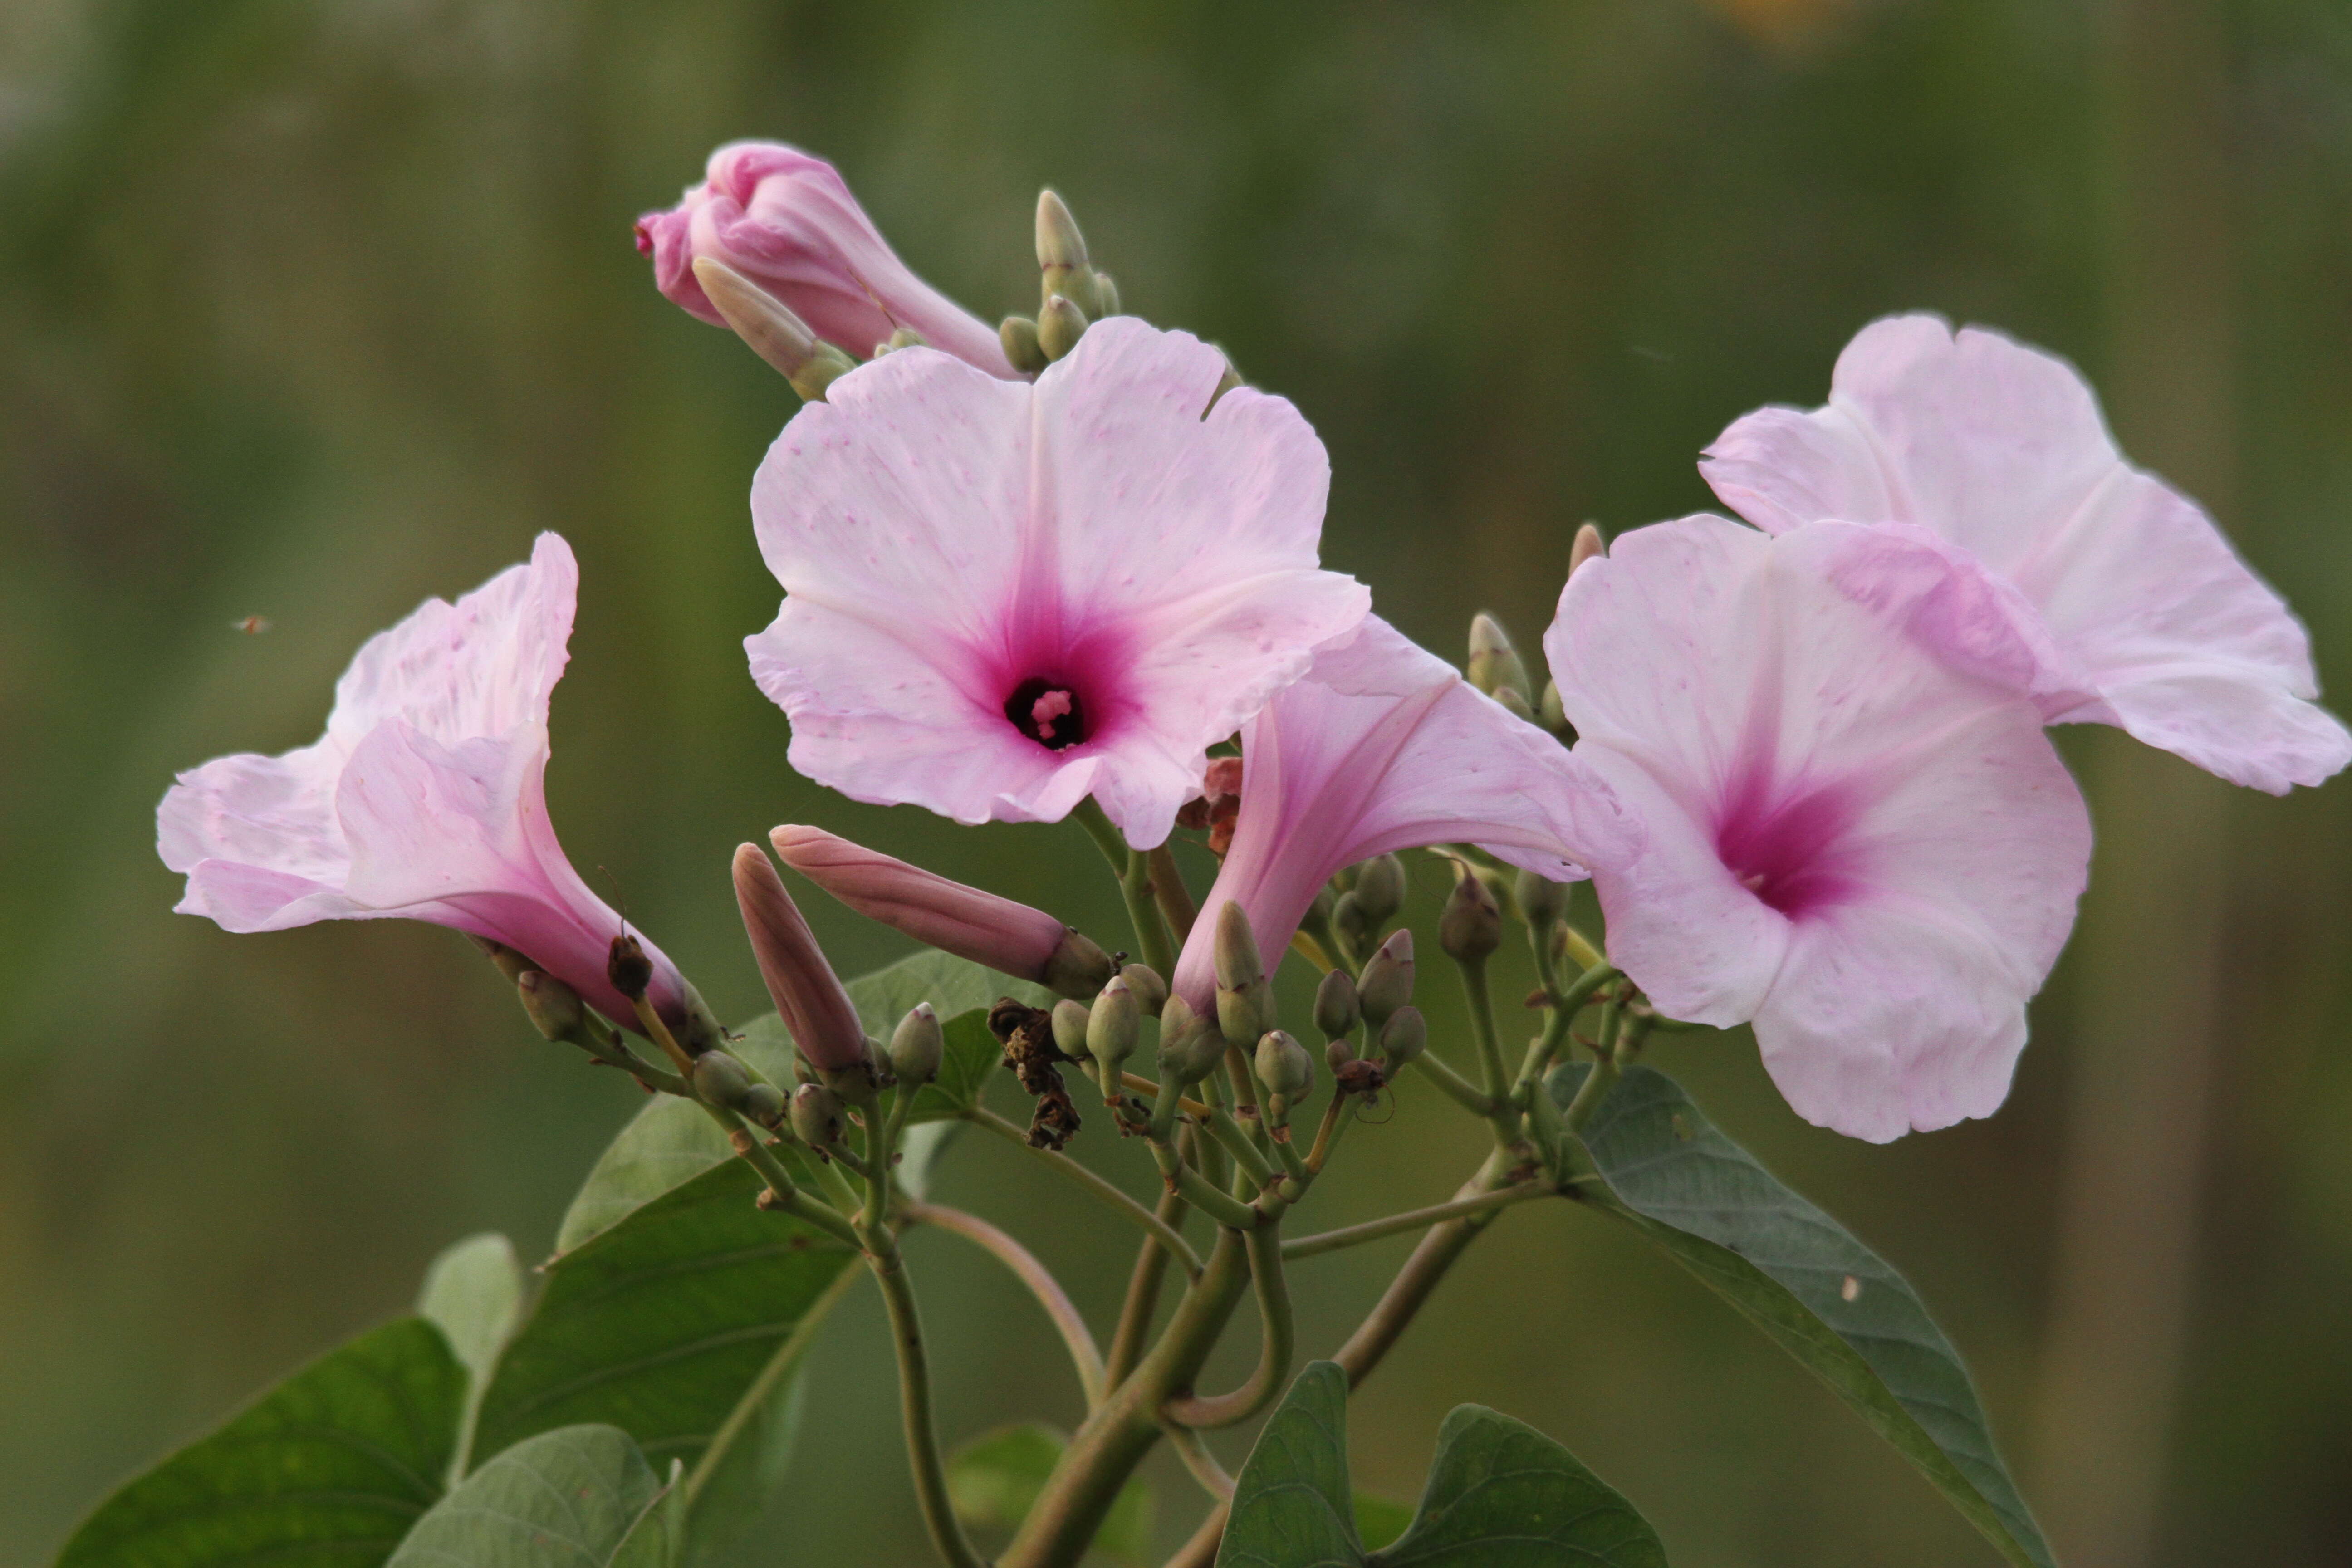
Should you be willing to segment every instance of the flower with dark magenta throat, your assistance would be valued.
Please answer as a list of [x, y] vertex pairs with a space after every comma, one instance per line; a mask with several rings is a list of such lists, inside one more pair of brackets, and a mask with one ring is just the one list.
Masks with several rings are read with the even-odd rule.
[[[231, 932], [277, 931], [331, 919], [408, 918], [436, 923], [504, 944], [567, 984], [614, 1023], [636, 1030], [635, 1010], [607, 979], [609, 950], [625, 923], [572, 869], [549, 823], [543, 790], [550, 695], [567, 661], [578, 568], [562, 538], [540, 534], [530, 563], [510, 567], [452, 605], [436, 597], [364, 645], [337, 685], [335, 704], [320, 742], [277, 757], [238, 753], [183, 773], [158, 808], [158, 850], [166, 866], [187, 876], [179, 911], [205, 916]], [[675, 1028], [684, 1028], [701, 1007], [672, 963], [648, 942], [649, 1003]]]
[[2126, 462], [2105, 426], [2093, 390], [2066, 362], [1979, 327], [1955, 332], [1939, 317], [1913, 314], [1873, 322], [1839, 356], [1828, 405], [1812, 411], [1768, 406], [1734, 422], [1713, 445], [1700, 467], [1717, 495], [1752, 521], [1776, 534], [1821, 518], [1883, 526], [1902, 540], [1845, 567], [1850, 591], [1904, 601], [1908, 627], [1942, 654], [2032, 693], [2049, 722], [2109, 722], [2228, 780], [2275, 793], [2319, 783], [2352, 762], [2352, 732], [2310, 700], [2318, 694], [2307, 634], [2280, 597], [2241, 562], [2212, 521], [2185, 495]]
[[1199, 1010], [1214, 1005], [1214, 933], [1224, 904], [1238, 903], [1248, 918], [1269, 973], [1326, 881], [1344, 867], [1403, 848], [1466, 841], [1554, 880], [1580, 879], [1589, 872], [1629, 863], [1643, 844], [1643, 828], [1605, 782], [1551, 737], [1475, 689], [1452, 667], [1371, 616], [1349, 641], [1321, 653], [1307, 676], [1276, 697], [1244, 728], [1241, 796], [1232, 843], [1178, 963], [1171, 988]]
[[900, 328], [912, 328], [933, 346], [997, 377], [1017, 375], [1001, 348], [998, 331], [933, 289], [898, 258], [830, 163], [781, 142], [743, 142], [722, 146], [710, 155], [704, 183], [688, 189], [678, 207], [643, 215], [636, 226], [638, 247], [653, 258], [657, 287], [671, 300], [712, 325], [727, 324], [696, 278], [692, 262], [703, 256], [722, 261], [771, 293], [803, 320], [816, 335], [862, 360]]
[[1365, 587], [1317, 563], [1329, 468], [1320, 442], [1289, 402], [1243, 387], [1214, 397], [1226, 359], [1195, 338], [1119, 316], [1098, 323], [1033, 384], [996, 381], [944, 354], [919, 348], [898, 351], [844, 376], [790, 422], [760, 467], [751, 496], [761, 553], [788, 595], [773, 625], [745, 641], [754, 679], [793, 720], [792, 765], [862, 802], [919, 805], [961, 822], [1058, 820], [1091, 795], [1137, 848], [1160, 844], [1199, 786], [1207, 752], [1307, 668], [1317, 646], [1354, 628], [1370, 606]]
[[1751, 1020], [1766, 1067], [1793, 1108], [1813, 1122], [1875, 1142], [1990, 1113], [2001, 1103], [2026, 1037], [2025, 1007], [2064, 944], [2085, 879], [2091, 837], [2086, 808], [2028, 699], [1948, 665], [1834, 581], [1841, 556], [1870, 541], [1868, 530], [1843, 523], [1808, 523], [1778, 539], [1704, 515], [1633, 531], [1572, 575], [1544, 647], [1578, 741], [1574, 749], [1645, 821], [1650, 844], [1631, 865], [1594, 867], [1611, 959], [1672, 1016], [1725, 1027]]

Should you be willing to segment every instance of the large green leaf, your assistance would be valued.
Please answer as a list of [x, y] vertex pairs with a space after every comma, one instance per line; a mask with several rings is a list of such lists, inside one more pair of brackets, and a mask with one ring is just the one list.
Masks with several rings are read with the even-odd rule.
[[441, 1498], [456, 1447], [467, 1376], [437, 1328], [413, 1317], [373, 1330], [308, 1365], [211, 1435], [184, 1448], [117, 1492], [81, 1526], [58, 1559], [58, 1568], [219, 1568], [267, 1560], [275, 1568], [371, 1568], [383, 1562], [415, 1522]]
[[420, 1520], [390, 1560], [389, 1568], [609, 1568], [649, 1514], [656, 1528], [639, 1536], [630, 1551], [629, 1568], [666, 1568], [674, 1559], [662, 1554], [672, 1538], [656, 1510], [665, 1489], [628, 1434], [608, 1425], [580, 1425], [550, 1431], [497, 1455]]
[[[986, 1028], [986, 1013], [998, 998], [1008, 995], [1032, 1005], [1049, 1005], [1052, 996], [1041, 988], [939, 952], [923, 952], [847, 984], [866, 1032], [886, 1040], [909, 1008], [928, 999], [942, 1019], [948, 1046], [940, 1079], [923, 1091], [910, 1115], [917, 1123], [946, 1118], [974, 1103], [1001, 1059], [1001, 1049]], [[644, 1107], [601, 1156], [560, 1227], [556, 1249], [565, 1253], [614, 1224], [641, 1205], [732, 1157], [726, 1140], [704, 1112], [685, 1100], [663, 1096]], [[773, 1082], [793, 1083], [793, 1042], [777, 1016], [770, 1014], [747, 1024], [730, 1048]], [[899, 1172], [901, 1184], [917, 1196], [946, 1132], [909, 1134]]]
[[[959, 1518], [970, 1528], [1010, 1533], [1024, 1521], [1067, 1446], [1065, 1436], [1038, 1423], [999, 1427], [971, 1439], [948, 1458], [948, 1483], [951, 1503]], [[1140, 1564], [1151, 1561], [1153, 1497], [1148, 1482], [1131, 1479], [1122, 1489], [1092, 1543], [1094, 1550], [1119, 1561]]]
[[488, 1457], [539, 1432], [585, 1422], [608, 1423], [630, 1433], [655, 1464], [682, 1458], [691, 1466], [735, 1412], [793, 1331], [823, 1302], [856, 1254], [822, 1230], [755, 1205], [760, 1180], [741, 1161], [730, 1161], [646, 1204], [611, 1228], [548, 1264], [546, 1288], [528, 1321], [506, 1348], [479, 1414], [476, 1451]]
[[[1673, 1079], [1637, 1066], [1601, 1100], [1583, 1140], [1610, 1190], [1586, 1196], [1665, 1249], [1817, 1374], [1927, 1477], [2019, 1568], [2052, 1568], [2052, 1555], [1996, 1451], [1984, 1413], [1965, 1364], [1901, 1274], [1713, 1127]], [[1565, 1106], [1589, 1069], [1574, 1063], [1553, 1074], [1550, 1092]]]
[[465, 1239], [446, 1249], [428, 1268], [417, 1302], [417, 1313], [439, 1329], [467, 1371], [467, 1395], [450, 1472], [452, 1482], [470, 1468], [470, 1450], [477, 1413], [499, 1354], [520, 1319], [525, 1290], [521, 1271], [510, 1242], [502, 1234], [484, 1233]]
[[1444, 1423], [1424, 1494], [1402, 1536], [1379, 1551], [1366, 1551], [1356, 1522], [1366, 1503], [1350, 1490], [1346, 1437], [1347, 1380], [1343, 1370], [1328, 1362], [1308, 1365], [1266, 1425], [1238, 1478], [1217, 1568], [1549, 1568], [1570, 1563], [1599, 1568], [1665, 1568], [1659, 1538], [1630, 1504], [1544, 1434], [1496, 1412], [1474, 1405], [1458, 1406]]

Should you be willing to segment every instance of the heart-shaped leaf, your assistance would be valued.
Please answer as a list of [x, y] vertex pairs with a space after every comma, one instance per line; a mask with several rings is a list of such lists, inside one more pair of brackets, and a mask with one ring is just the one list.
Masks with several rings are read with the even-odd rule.
[[467, 1379], [439, 1329], [412, 1317], [366, 1333], [299, 1371], [215, 1432], [179, 1451], [114, 1494], [76, 1531], [58, 1560], [58, 1568], [219, 1568], [267, 1560], [276, 1568], [376, 1568], [440, 1498], [454, 1458]]
[[[390, 1560], [389, 1568], [610, 1568], [665, 1494], [654, 1471], [627, 1434], [609, 1425], [583, 1425], [551, 1430], [498, 1454], [419, 1520]], [[660, 1555], [671, 1538], [668, 1520], [655, 1516], [655, 1528], [639, 1537], [631, 1551], [630, 1568], [667, 1568], [676, 1560]]]
[[[1600, 1104], [1582, 1138], [1608, 1189], [1581, 1194], [1660, 1246], [1817, 1374], [1918, 1468], [2018, 1568], [2053, 1568], [2051, 1552], [2000, 1458], [1971, 1379], [1960, 1358], [1903, 1277], [1816, 1206], [1794, 1193], [1708, 1122], [1677, 1084], [1656, 1070], [1635, 1066]], [[1555, 1071], [1549, 1088], [1558, 1104], [1568, 1105], [1589, 1068], [1572, 1063]]]

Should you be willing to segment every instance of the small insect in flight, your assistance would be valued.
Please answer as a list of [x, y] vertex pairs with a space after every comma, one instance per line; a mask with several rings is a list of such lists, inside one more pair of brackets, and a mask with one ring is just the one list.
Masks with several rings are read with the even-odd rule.
[[268, 616], [259, 615], [251, 615], [231, 622], [232, 628], [246, 635], [258, 635], [271, 630], [272, 623]]

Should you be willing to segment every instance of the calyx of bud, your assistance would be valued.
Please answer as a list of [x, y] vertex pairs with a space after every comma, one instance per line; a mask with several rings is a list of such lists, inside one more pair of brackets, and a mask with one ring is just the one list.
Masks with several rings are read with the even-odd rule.
[[1226, 1046], [1221, 1032], [1208, 1020], [1201, 1017], [1180, 995], [1170, 996], [1161, 1014], [1161, 1030], [1158, 1056], [1160, 1068], [1184, 1085], [1194, 1083], [1208, 1076], [1223, 1060]]
[[1041, 982], [1062, 996], [1085, 997], [1097, 994], [1107, 984], [1114, 970], [1109, 955], [1094, 942], [1074, 929], [1068, 929], [1047, 963]]
[[1410, 929], [1393, 932], [1364, 966], [1357, 984], [1362, 1017], [1376, 1029], [1384, 1026], [1392, 1015], [1410, 1002], [1414, 986], [1415, 968], [1413, 939]]
[[945, 1053], [943, 1029], [931, 1005], [923, 1001], [908, 1011], [895, 1030], [887, 1052], [891, 1068], [904, 1092], [910, 1093], [936, 1078]]
[[1116, 1100], [1121, 1066], [1134, 1051], [1139, 1030], [1141, 1008], [1130, 984], [1120, 975], [1108, 984], [1089, 1011], [1085, 1037], [1086, 1049], [1098, 1066], [1106, 1100]]
[[816, 338], [806, 323], [771, 294], [723, 261], [708, 256], [697, 258], [692, 264], [696, 280], [727, 323], [756, 353], [781, 374], [805, 400], [822, 400], [826, 386], [856, 363], [841, 350]]
[[1312, 1084], [1312, 1059], [1300, 1043], [1287, 1033], [1277, 1029], [1265, 1032], [1257, 1042], [1254, 1063], [1256, 1077], [1269, 1094], [1296, 1101]]
[[1486, 695], [1497, 696], [1504, 689], [1518, 692], [1523, 708], [1531, 685], [1527, 668], [1499, 621], [1484, 611], [1474, 617], [1469, 635], [1466, 676], [1472, 685]]
[[735, 1110], [743, 1107], [753, 1081], [742, 1063], [724, 1050], [708, 1050], [696, 1058], [692, 1082], [697, 1095], [708, 1104]]
[[514, 976], [521, 1005], [534, 1026], [545, 1038], [554, 1041], [578, 1041], [586, 1026], [586, 1010], [579, 995], [569, 984], [541, 971], [524, 968]]
[[1465, 867], [1457, 879], [1439, 922], [1440, 948], [1459, 963], [1481, 963], [1500, 946], [1502, 916], [1499, 905], [1483, 879]]
[[833, 1090], [817, 1082], [801, 1085], [790, 1100], [789, 1117], [793, 1132], [813, 1149], [827, 1149], [839, 1141], [842, 1134], [842, 1101]]

